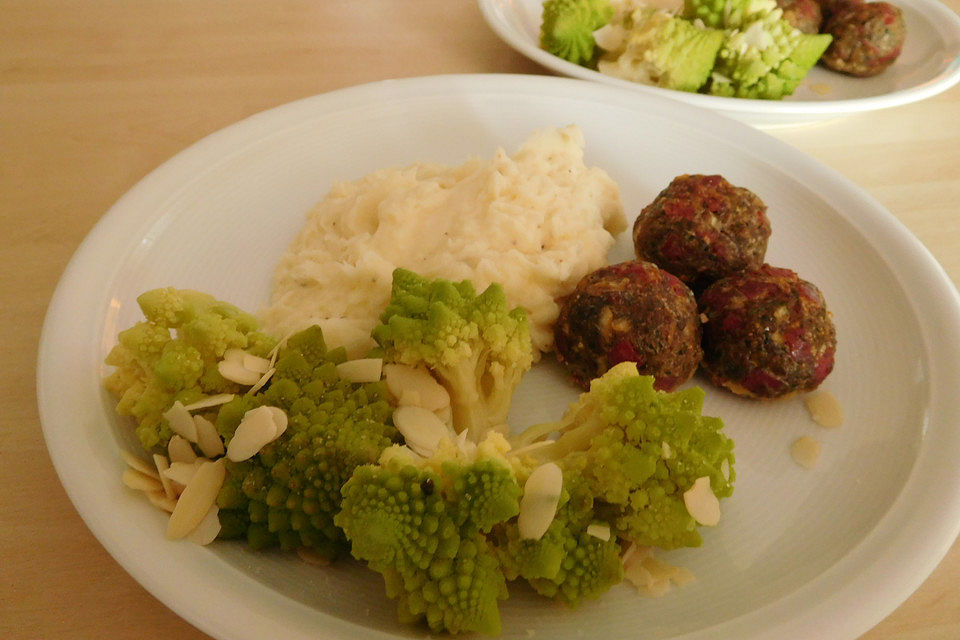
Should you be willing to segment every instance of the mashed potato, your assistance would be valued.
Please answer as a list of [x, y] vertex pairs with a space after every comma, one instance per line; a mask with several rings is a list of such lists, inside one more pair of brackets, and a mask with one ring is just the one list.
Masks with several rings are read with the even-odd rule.
[[358, 180], [336, 184], [307, 217], [307, 222], [276, 267], [271, 304], [260, 313], [265, 329], [280, 337], [315, 323], [321, 324], [329, 344], [346, 346], [353, 356], [361, 353], [374, 344], [369, 334], [389, 299], [393, 269], [401, 266], [427, 276], [457, 280], [470, 279], [480, 291], [492, 282], [502, 283], [510, 306], [523, 306], [528, 312], [534, 346], [543, 352], [552, 348], [552, 325], [559, 313], [555, 299], [570, 292], [582, 276], [606, 263], [606, 254], [626, 224], [617, 184], [603, 171], [583, 164], [583, 135], [577, 126], [535, 132], [512, 157], [500, 148], [490, 160], [475, 159], [455, 167], [418, 163], [405, 167], [383, 169]]

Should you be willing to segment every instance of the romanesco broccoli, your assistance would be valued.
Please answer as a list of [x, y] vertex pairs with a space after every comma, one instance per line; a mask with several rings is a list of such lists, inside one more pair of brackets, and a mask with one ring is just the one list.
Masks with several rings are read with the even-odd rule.
[[398, 600], [399, 618], [406, 623], [424, 619], [432, 630], [454, 633], [475, 631], [496, 636], [500, 631], [498, 601], [507, 597], [505, 578], [495, 552], [486, 535], [493, 527], [518, 514], [520, 490], [513, 468], [502, 454], [510, 447], [499, 433], [491, 431], [480, 445], [443, 439], [436, 454], [424, 460], [404, 447], [387, 448], [378, 465], [359, 466], [343, 488], [342, 511], [334, 518], [352, 544], [352, 554], [383, 575], [388, 596]]
[[665, 394], [654, 390], [652, 377], [638, 375], [635, 363], [620, 363], [591, 383], [590, 389], [573, 404], [558, 423], [534, 426], [516, 438], [516, 445], [523, 446], [553, 432], [562, 434], [556, 441], [530, 451], [529, 455], [541, 462], [553, 461], [566, 468], [576, 465], [580, 477], [589, 485], [597, 518], [608, 523], [616, 536], [643, 546], [653, 546], [669, 549], [685, 546], [698, 546], [701, 542], [696, 522], [686, 509], [683, 493], [691, 488], [697, 478], [709, 476], [711, 491], [719, 498], [729, 497], [733, 492], [734, 470], [733, 442], [723, 434], [721, 419], [701, 415], [703, 391], [697, 387]]
[[469, 281], [456, 282], [440, 279], [430, 280], [404, 269], [396, 269], [393, 274], [392, 297], [372, 335], [383, 349], [386, 360], [413, 366], [425, 366], [450, 394], [454, 428], [459, 432], [467, 430], [474, 440], [480, 441], [489, 429], [505, 425], [513, 393], [523, 374], [532, 364], [534, 355], [526, 313], [522, 308], [508, 309], [502, 286], [494, 284], [478, 295]]
[[281, 437], [264, 447], [256, 456], [241, 462], [226, 462], [227, 477], [218, 497], [223, 538], [245, 537], [254, 549], [278, 545], [285, 550], [303, 546], [317, 550], [322, 556], [333, 559], [347, 548], [344, 536], [332, 521], [340, 506], [340, 490], [357, 466], [377, 461], [382, 451], [399, 438], [391, 422], [392, 407], [385, 398], [387, 393], [381, 382], [360, 384], [340, 380], [335, 366], [346, 358], [343, 348], [327, 351], [320, 328], [316, 326], [290, 337], [278, 354], [275, 373], [265, 391], [236, 398], [219, 409], [216, 426], [228, 444], [245, 412], [259, 406], [277, 406], [287, 413], [289, 425]]
[[252, 316], [207, 294], [195, 291], [163, 288], [145, 292], [136, 299], [146, 319], [119, 333], [118, 342], [104, 361], [117, 369], [104, 380], [105, 387], [118, 398], [117, 414], [134, 416], [138, 423], [136, 432], [145, 450], [167, 445], [172, 432], [162, 414], [176, 401], [190, 403], [210, 394], [238, 392], [239, 386], [224, 379], [217, 370], [217, 362], [228, 348], [244, 349], [255, 355], [265, 355], [276, 344], [273, 339], [257, 331], [257, 322]]
[[581, 65], [590, 63], [594, 57], [595, 44], [593, 32], [606, 24], [614, 14], [614, 9], [608, 0], [547, 0], [543, 5], [543, 9], [540, 36], [541, 47], [548, 52], [570, 62]]

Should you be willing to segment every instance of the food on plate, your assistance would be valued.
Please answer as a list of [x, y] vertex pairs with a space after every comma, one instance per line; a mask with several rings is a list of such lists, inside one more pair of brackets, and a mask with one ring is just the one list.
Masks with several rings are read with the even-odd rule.
[[513, 394], [523, 375], [532, 365], [534, 354], [527, 317], [523, 308], [509, 308], [502, 287], [495, 282], [478, 295], [470, 281], [453, 282], [440, 278], [431, 280], [405, 269], [394, 271], [391, 298], [372, 333], [388, 362], [427, 369], [449, 393], [453, 424], [477, 437], [492, 428], [504, 428]]
[[390, 296], [391, 274], [396, 267], [405, 267], [425, 276], [470, 281], [481, 290], [496, 281], [501, 284], [511, 307], [521, 305], [527, 310], [533, 343], [538, 352], [552, 349], [552, 326], [559, 309], [554, 299], [569, 292], [583, 275], [603, 265], [616, 235], [627, 228], [618, 187], [604, 171], [584, 165], [583, 136], [577, 126], [537, 131], [511, 156], [499, 149], [490, 160], [475, 159], [454, 167], [422, 163], [380, 170], [355, 181], [338, 183], [308, 215], [306, 223], [279, 262], [275, 272], [271, 303], [261, 314], [265, 330], [279, 337], [318, 323], [330, 343], [344, 345], [353, 358], [374, 345], [369, 334]]
[[701, 294], [698, 301], [705, 320], [703, 326], [703, 368], [713, 382], [739, 395], [757, 398], [776, 398], [816, 389], [833, 369], [837, 341], [835, 327], [823, 296], [816, 286], [800, 278], [793, 271], [764, 264], [757, 269], [742, 271], [718, 280]]
[[708, 28], [700, 24], [685, 20], [666, 11], [654, 8], [638, 7], [626, 12], [623, 4], [619, 8], [613, 20], [596, 33], [597, 42], [605, 51], [597, 62], [597, 70], [609, 76], [670, 89], [695, 92], [707, 83], [725, 36], [721, 30]]
[[682, 175], [675, 178], [636, 218], [633, 228], [634, 247], [638, 258], [652, 262], [677, 277], [696, 291], [724, 276], [741, 270], [755, 268], [763, 264], [771, 228], [766, 213], [766, 206], [759, 197], [748, 189], [732, 185], [720, 175]]
[[607, 0], [546, 0], [543, 5], [540, 39], [541, 46], [550, 53], [575, 64], [590, 64], [594, 58], [595, 44], [593, 32], [608, 22], [615, 10]]
[[856, 2], [848, 0], [834, 5], [823, 25], [823, 31], [833, 36], [833, 41], [822, 57], [822, 63], [830, 69], [853, 76], [868, 77], [881, 73], [897, 59], [905, 42], [906, 30], [902, 11], [896, 6], [886, 2]]
[[706, 25], [725, 29], [727, 36], [717, 56], [717, 60], [706, 92], [713, 95], [760, 99], [779, 99], [792, 94], [811, 68], [815, 65], [830, 43], [831, 36], [823, 34], [805, 34], [782, 18], [782, 11], [777, 8], [775, 0], [686, 0], [684, 14], [689, 19], [701, 19]]
[[591, 380], [621, 362], [635, 362], [641, 373], [654, 376], [656, 389], [672, 390], [692, 376], [701, 361], [700, 324], [696, 301], [691, 290], [676, 277], [648, 261], [628, 261], [599, 269], [585, 276], [561, 303], [561, 311], [554, 328], [557, 357], [577, 384], [587, 388]]
[[783, 11], [783, 18], [795, 28], [806, 34], [814, 34], [819, 33], [823, 18], [821, 7], [819, 0], [777, 0], [777, 6]]
[[137, 421], [136, 433], [145, 450], [168, 444], [173, 432], [164, 414], [176, 401], [187, 404], [212, 394], [237, 393], [243, 386], [222, 376], [218, 363], [230, 350], [245, 350], [253, 357], [266, 355], [275, 344], [274, 340], [258, 330], [258, 324], [253, 316], [209, 295], [195, 291], [163, 288], [145, 292], [136, 299], [146, 319], [119, 333], [116, 344], [106, 358], [106, 364], [117, 368], [104, 380], [105, 387], [118, 398], [116, 410], [119, 415], [134, 417]]
[[821, 452], [821, 443], [817, 440], [808, 436], [800, 436], [791, 446], [791, 455], [795, 462], [802, 467], [808, 469], [813, 469], [816, 465]]
[[835, 428], [841, 426], [843, 422], [843, 412], [842, 407], [834, 395], [827, 391], [817, 391], [819, 392], [809, 394], [804, 397], [804, 403], [809, 412], [812, 419], [819, 425], [826, 428]]

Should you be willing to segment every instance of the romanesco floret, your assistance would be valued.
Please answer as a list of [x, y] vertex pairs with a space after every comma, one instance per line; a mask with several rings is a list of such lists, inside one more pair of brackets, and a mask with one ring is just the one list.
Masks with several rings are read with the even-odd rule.
[[425, 621], [432, 630], [454, 633], [475, 631], [495, 636], [501, 631], [498, 601], [507, 597], [505, 578], [496, 554], [486, 535], [494, 526], [518, 514], [520, 490], [513, 468], [502, 455], [509, 446], [500, 434], [492, 431], [479, 446], [443, 440], [437, 453], [426, 460], [402, 447], [386, 449], [378, 465], [359, 466], [343, 488], [342, 511], [334, 518], [352, 544], [352, 554], [383, 575], [388, 596], [398, 601], [399, 618], [404, 622]]
[[283, 550], [304, 546], [315, 550], [322, 556], [332, 560], [347, 549], [344, 535], [332, 522], [341, 505], [340, 490], [357, 466], [375, 462], [385, 448], [399, 438], [391, 422], [392, 409], [382, 383], [357, 384], [341, 380], [335, 366], [346, 358], [343, 348], [327, 351], [320, 328], [315, 326], [289, 338], [278, 354], [275, 373], [265, 391], [233, 399], [219, 410], [217, 428], [228, 444], [245, 412], [261, 405], [280, 407], [287, 413], [289, 423], [285, 432], [248, 461], [226, 463], [227, 476], [218, 498], [223, 538], [245, 537], [254, 549], [279, 545]]
[[654, 390], [652, 377], [638, 375], [635, 363], [620, 363], [591, 383], [590, 389], [573, 404], [558, 423], [535, 426], [517, 438], [516, 443], [523, 446], [553, 431], [562, 434], [555, 442], [533, 450], [528, 454], [541, 462], [554, 461], [565, 467], [577, 465], [580, 477], [588, 484], [598, 518], [610, 524], [613, 533], [622, 539], [642, 545], [670, 549], [685, 546], [697, 546], [702, 542], [696, 522], [686, 509], [682, 493], [690, 489], [697, 478], [709, 476], [711, 491], [719, 498], [729, 497], [733, 492], [734, 470], [733, 442], [723, 434], [721, 419], [701, 415], [704, 392], [697, 387], [665, 394]]
[[521, 539], [516, 518], [496, 529], [496, 546], [507, 579], [524, 578], [539, 594], [558, 600], [571, 607], [575, 607], [585, 600], [596, 598], [613, 586], [621, 582], [623, 575], [619, 542], [612, 533], [606, 541], [588, 532], [590, 524], [603, 524], [595, 512], [592, 490], [581, 474], [583, 460], [567, 461], [563, 466], [563, 488], [556, 515], [541, 539]]
[[595, 43], [593, 32], [606, 24], [614, 14], [614, 9], [608, 0], [547, 0], [543, 5], [540, 39], [541, 47], [550, 53], [575, 64], [589, 64], [594, 58]]
[[385, 360], [413, 366], [425, 366], [450, 394], [454, 426], [459, 433], [467, 429], [474, 440], [480, 441], [489, 429], [505, 425], [513, 393], [523, 375], [532, 365], [534, 355], [526, 313], [522, 308], [508, 309], [502, 286], [494, 283], [478, 295], [469, 281], [453, 282], [442, 279], [429, 280], [405, 269], [396, 269], [393, 274], [392, 297], [372, 335], [383, 349]]
[[166, 445], [173, 433], [162, 414], [176, 401], [187, 404], [210, 394], [238, 391], [240, 387], [223, 379], [217, 370], [217, 363], [228, 348], [244, 349], [255, 355], [265, 355], [273, 346], [276, 340], [257, 331], [257, 322], [252, 316], [207, 294], [195, 291], [163, 288], [144, 292], [137, 300], [146, 320], [118, 333], [118, 342], [104, 361], [117, 369], [105, 379], [105, 387], [118, 398], [117, 414], [133, 416], [137, 421], [136, 432], [145, 450]]

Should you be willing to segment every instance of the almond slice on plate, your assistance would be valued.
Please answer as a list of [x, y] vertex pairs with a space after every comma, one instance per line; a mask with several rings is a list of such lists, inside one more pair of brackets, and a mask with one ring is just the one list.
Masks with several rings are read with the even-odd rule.
[[196, 473], [202, 461], [199, 459], [193, 463], [179, 462], [174, 462], [169, 465], [168, 469], [165, 470], [163, 475], [169, 480], [182, 486], [186, 486]]
[[562, 488], [562, 472], [558, 465], [551, 462], [539, 466], [531, 473], [524, 486], [518, 518], [518, 526], [520, 539], [528, 539], [539, 540], [544, 534], [554, 519], [559, 501]]
[[218, 508], [215, 503], [208, 510], [204, 517], [193, 531], [188, 534], [188, 539], [198, 544], [203, 545], [209, 544], [215, 540], [221, 529], [221, 525], [218, 516]]
[[197, 434], [197, 443], [200, 449], [206, 457], [213, 458], [225, 454], [225, 449], [223, 443], [213, 423], [209, 420], [198, 414], [193, 417], [195, 423]]
[[222, 457], [216, 461], [210, 461], [202, 462], [179, 498], [176, 507], [170, 517], [167, 528], [167, 538], [178, 539], [184, 537], [197, 528], [215, 502], [225, 477], [225, 469]]
[[609, 525], [604, 523], [593, 523], [587, 526], [586, 533], [589, 535], [604, 541], [609, 541], [610, 539], [611, 533]]
[[404, 406], [394, 410], [393, 419], [394, 424], [405, 440], [407, 446], [417, 453], [425, 457], [430, 457], [436, 452], [442, 439], [455, 437], [451, 429], [438, 418], [436, 414], [429, 410], [418, 406]]
[[683, 494], [684, 503], [689, 514], [701, 525], [714, 526], [718, 523], [721, 515], [719, 501], [711, 489], [709, 476], [705, 476], [696, 479], [693, 486]]
[[450, 406], [450, 397], [446, 389], [436, 381], [430, 373], [424, 369], [395, 363], [383, 365], [383, 375], [388, 389], [395, 398], [400, 406], [418, 406], [433, 411], [437, 411]]
[[168, 422], [173, 431], [190, 442], [196, 442], [197, 438], [195, 425], [192, 416], [182, 403], [177, 401], [162, 415]]
[[250, 370], [245, 367], [242, 361], [224, 359], [220, 361], [217, 366], [219, 372], [223, 378], [241, 385], [248, 386], [256, 384], [262, 376], [262, 373]]
[[168, 496], [163, 492], [149, 491], [144, 493], [151, 503], [158, 508], [168, 513], [172, 513], [176, 506], [177, 500]]
[[272, 366], [270, 359], [260, 357], [244, 352], [241, 361], [244, 367], [249, 370], [262, 374], [269, 370]]
[[175, 501], [176, 497], [176, 493], [171, 482], [164, 473], [169, 467], [169, 462], [165, 456], [158, 454], [154, 454], [153, 458], [156, 466], [163, 489], [163, 491], [166, 497]]
[[246, 460], [255, 455], [267, 444], [277, 437], [278, 426], [275, 420], [275, 414], [270, 407], [263, 406], [246, 412], [229, 443], [226, 449], [226, 457], [233, 461], [241, 461]]
[[227, 393], [210, 396], [183, 406], [189, 411], [194, 411], [219, 406], [228, 402], [235, 398], [235, 394]]
[[359, 359], [349, 360], [335, 366], [341, 379], [345, 380], [352, 383], [366, 383], [375, 382], [380, 380], [384, 361], [380, 358], [365, 358]]
[[158, 480], [160, 480], [160, 476], [158, 470], [146, 461], [133, 454], [128, 451], [121, 449], [120, 451], [121, 457], [128, 466], [133, 469]]
[[169, 462], [187, 462], [192, 463], [197, 459], [197, 455], [188, 441], [179, 435], [173, 435], [168, 444]]
[[128, 468], [123, 471], [122, 480], [123, 484], [132, 489], [145, 492], [154, 491], [163, 491], [162, 485], [159, 480], [143, 473], [135, 469]]
[[815, 467], [820, 455], [821, 449], [821, 442], [807, 436], [802, 436], [795, 441], [791, 447], [791, 453], [792, 457], [797, 464], [807, 469], [811, 469]]

